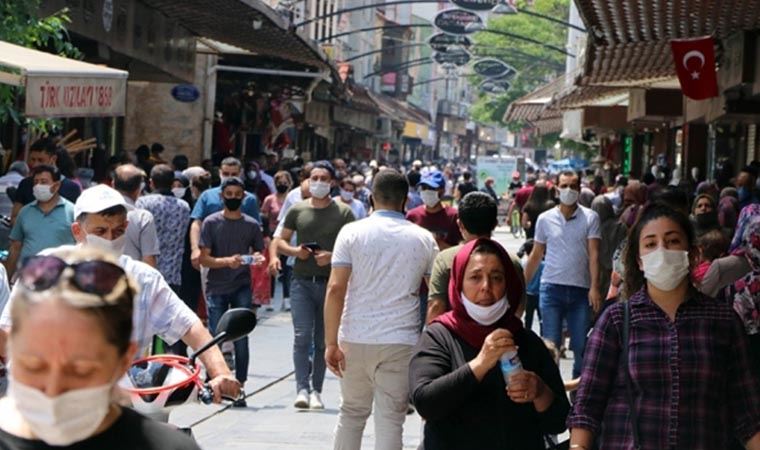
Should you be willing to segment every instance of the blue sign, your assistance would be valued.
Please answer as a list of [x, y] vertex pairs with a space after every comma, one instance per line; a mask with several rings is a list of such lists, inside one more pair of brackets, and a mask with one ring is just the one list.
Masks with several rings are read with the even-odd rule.
[[174, 99], [180, 102], [187, 102], [187, 103], [196, 101], [200, 95], [198, 88], [191, 84], [181, 84], [173, 87], [171, 91], [171, 94]]

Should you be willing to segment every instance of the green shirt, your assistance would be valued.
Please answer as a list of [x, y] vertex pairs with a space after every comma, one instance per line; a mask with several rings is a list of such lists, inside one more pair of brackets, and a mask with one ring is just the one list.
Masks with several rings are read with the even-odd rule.
[[[324, 250], [332, 252], [338, 233], [344, 225], [355, 220], [354, 216], [350, 208], [333, 200], [326, 208], [314, 208], [308, 200], [295, 204], [288, 212], [284, 221], [284, 228], [297, 232], [297, 245], [315, 242]], [[294, 276], [309, 277], [315, 276], [328, 277], [331, 269], [329, 264], [323, 267], [318, 266], [313, 256], [305, 260], [295, 259]]]
[[[451, 268], [455, 257], [464, 244], [462, 244], [444, 250], [438, 253], [434, 261], [432, 271], [429, 282], [429, 298], [437, 297], [445, 301], [448, 310], [450, 308], [448, 292]], [[524, 288], [525, 284], [523, 269], [519, 259], [512, 255], [510, 255], [513, 265], [520, 277]], [[523, 293], [521, 301], [522, 306], [526, 303], [526, 298], [525, 289], [523, 289]]]

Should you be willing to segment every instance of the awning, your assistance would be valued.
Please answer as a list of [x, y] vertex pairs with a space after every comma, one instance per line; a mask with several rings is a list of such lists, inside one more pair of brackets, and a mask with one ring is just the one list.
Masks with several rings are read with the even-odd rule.
[[566, 80], [566, 75], [561, 75], [548, 83], [540, 87], [511, 103], [505, 112], [503, 119], [504, 122], [508, 122], [523, 121], [533, 123], [540, 120], [561, 118], [561, 111], [551, 107], [552, 100], [560, 93], [565, 86]]
[[25, 87], [25, 117], [80, 117], [123, 116], [125, 112], [126, 91], [128, 72], [78, 61], [0, 41], [0, 83]]

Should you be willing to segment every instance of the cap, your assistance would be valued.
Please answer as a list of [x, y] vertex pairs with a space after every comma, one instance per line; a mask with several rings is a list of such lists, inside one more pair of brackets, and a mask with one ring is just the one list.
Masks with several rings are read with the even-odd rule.
[[124, 206], [128, 211], [135, 208], [128, 204], [122, 195], [114, 189], [104, 184], [100, 184], [83, 191], [77, 199], [74, 208], [74, 217], [77, 218], [82, 214], [87, 213], [97, 213], [116, 206]]
[[437, 171], [426, 174], [416, 186], [425, 185], [433, 189], [439, 189], [445, 187], [445, 182], [442, 172]]

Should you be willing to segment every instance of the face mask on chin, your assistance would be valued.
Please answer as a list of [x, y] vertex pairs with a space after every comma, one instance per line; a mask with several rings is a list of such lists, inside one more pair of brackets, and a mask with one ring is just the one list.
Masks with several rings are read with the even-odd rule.
[[462, 291], [461, 296], [463, 304], [468, 315], [475, 321], [481, 325], [485, 326], [489, 326], [498, 321], [507, 311], [509, 307], [506, 295], [496, 302], [488, 306], [481, 306], [469, 300]]
[[112, 384], [110, 383], [94, 387], [71, 390], [55, 397], [49, 397], [36, 388], [23, 384], [10, 375], [8, 387], [8, 396], [14, 403], [19, 413], [27, 423], [34, 435], [49, 445], [54, 446], [68, 446], [76, 442], [82, 441], [92, 436], [108, 414], [111, 401]]
[[92, 246], [110, 253], [118, 257], [123, 254], [126, 243], [126, 233], [111, 241], [96, 235], [90, 234], [86, 234], [86, 245]]

